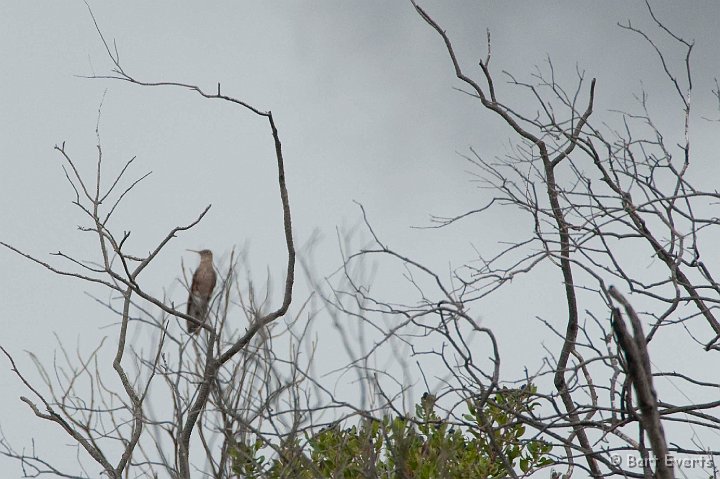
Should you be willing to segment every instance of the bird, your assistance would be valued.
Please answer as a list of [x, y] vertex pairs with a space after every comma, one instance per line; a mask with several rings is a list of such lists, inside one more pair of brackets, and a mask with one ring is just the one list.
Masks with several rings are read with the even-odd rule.
[[[209, 249], [199, 250], [187, 250], [200, 254], [200, 263], [193, 275], [189, 296], [187, 303], [187, 315], [193, 317], [203, 324], [205, 322], [212, 293], [216, 284], [217, 276], [213, 267], [213, 254]], [[201, 328], [201, 326], [187, 319], [187, 327], [188, 333], [193, 334], [197, 333]]]

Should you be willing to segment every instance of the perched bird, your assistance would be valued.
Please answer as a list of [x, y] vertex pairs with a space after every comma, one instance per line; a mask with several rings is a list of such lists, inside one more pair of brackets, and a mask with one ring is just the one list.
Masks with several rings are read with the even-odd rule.
[[[200, 251], [188, 250], [200, 254], [200, 263], [193, 276], [187, 306], [187, 315], [191, 316], [203, 323], [205, 322], [212, 293], [215, 286], [217, 277], [213, 267], [213, 256], [210, 250], [205, 249]], [[188, 332], [192, 334], [196, 333], [202, 327], [188, 320], [187, 325]]]

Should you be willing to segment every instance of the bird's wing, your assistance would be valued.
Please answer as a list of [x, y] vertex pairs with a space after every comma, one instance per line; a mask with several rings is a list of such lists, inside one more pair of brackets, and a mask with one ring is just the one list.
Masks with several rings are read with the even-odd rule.
[[193, 276], [190, 291], [193, 292], [197, 292], [200, 288], [200, 270], [198, 269], [194, 272]]
[[198, 292], [199, 286], [199, 277], [197, 269], [193, 275], [191, 286], [187, 303], [187, 312], [186, 314], [190, 315], [192, 310], [193, 310], [194, 294]]

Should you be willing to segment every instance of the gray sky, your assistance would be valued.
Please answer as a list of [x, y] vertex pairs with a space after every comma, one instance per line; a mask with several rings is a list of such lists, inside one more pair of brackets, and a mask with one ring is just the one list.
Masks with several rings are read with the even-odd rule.
[[[405, 1], [303, 2], [214, 2], [212, 7], [194, 2], [90, 2], [105, 36], [115, 39], [126, 71], [142, 80], [186, 81], [211, 90], [220, 81], [223, 92], [273, 112], [282, 136], [297, 243], [302, 244], [318, 229], [324, 239], [317, 253], [319, 272], [329, 272], [340, 260], [334, 230], [358, 222], [356, 200], [364, 204], [377, 231], [394, 247], [442, 271], [473, 258], [472, 246], [492, 250], [500, 240], [528, 227], [496, 214], [472, 220], [451, 231], [417, 231], [408, 227], [427, 223], [428, 214], [454, 215], [483, 204], [488, 196], [468, 180], [467, 165], [457, 154], [472, 146], [487, 158], [505, 153], [509, 131], [467, 96], [452, 89], [459, 86], [440, 40]], [[48, 261], [56, 250], [83, 258], [97, 258], [93, 238], [76, 230], [83, 219], [61, 170], [60, 156], [51, 148], [62, 141], [83, 172], [90, 175], [95, 164], [95, 127], [98, 105], [105, 94], [100, 124], [105, 164], [110, 174], [135, 155], [132, 177], [153, 172], [126, 201], [114, 220], [114, 231], [132, 230], [129, 246], [146, 253], [171, 227], [192, 221], [207, 204], [214, 205], [201, 225], [175, 239], [141, 280], [147, 290], [184, 302], [178, 281], [181, 258], [193, 265], [195, 260], [184, 248], [212, 248], [222, 259], [234, 247], [249, 245], [252, 270], [282, 278], [285, 259], [271, 138], [263, 121], [228, 104], [207, 101], [179, 89], [144, 89], [118, 82], [82, 79], [77, 75], [106, 74], [110, 67], [84, 2], [18, 2], [0, 1], [0, 142], [3, 168], [0, 177], [0, 239]], [[678, 108], [666, 87], [658, 84], [661, 71], [648, 45], [615, 25], [629, 18], [639, 27], [650, 25], [642, 1], [420, 2], [450, 34], [468, 71], [477, 74], [476, 59], [485, 54], [485, 29], [491, 28], [494, 72], [507, 70], [524, 79], [550, 54], [559, 75], [572, 82], [576, 66], [598, 79], [596, 111], [627, 107], [642, 80], [656, 102], [656, 112], [672, 125]], [[0, 307], [1, 343], [17, 356], [23, 371], [33, 367], [24, 349], [51, 360], [57, 334], [69, 346], [90, 350], [102, 335], [114, 335], [115, 329], [100, 329], [116, 319], [83, 292], [108, 296], [82, 283], [55, 276], [1, 248]], [[717, 117], [717, 106], [708, 93], [720, 66], [716, 22], [720, 15], [719, 2], [653, 2], [657, 15], [677, 31], [698, 43], [694, 53], [698, 114]], [[53, 427], [36, 419], [17, 398], [25, 392], [5, 364], [0, 369], [0, 425], [15, 445], [28, 444], [31, 437], [61, 457], [73, 455], [56, 445], [69, 442]], [[507, 297], [490, 300], [480, 316], [506, 340], [517, 333], [512, 324], [522, 323], [528, 334], [512, 340], [519, 350], [542, 355], [534, 331], [542, 330], [531, 317], [556, 311], [542, 299], [561, 285], [558, 273], [540, 282], [526, 283], [527, 310], [498, 314]], [[696, 133], [709, 153], [716, 145], [710, 125], [697, 119]], [[716, 179], [718, 165], [710, 155], [698, 170]], [[0, 470], [19, 474], [17, 465], [0, 457]]]

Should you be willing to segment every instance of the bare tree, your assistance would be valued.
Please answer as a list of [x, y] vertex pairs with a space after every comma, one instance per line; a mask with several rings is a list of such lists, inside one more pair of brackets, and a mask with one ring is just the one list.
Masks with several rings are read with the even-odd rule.
[[[640, 113], [617, 112], [618, 128], [594, 119], [597, 82], [579, 71], [571, 90], [561, 84], [550, 59], [526, 81], [506, 72], [509, 85], [529, 94], [536, 106], [517, 108], [514, 96], [501, 97], [491, 63], [490, 32], [487, 36], [487, 56], [479, 62], [481, 77], [470, 76], [457, 57], [451, 36], [421, 5], [412, 1], [419, 16], [441, 38], [455, 73], [465, 91], [489, 116], [510, 127], [516, 141], [510, 156], [488, 160], [472, 147], [466, 156], [493, 195], [483, 206], [451, 217], [433, 216], [431, 227], [445, 228], [493, 208], [515, 207], [529, 219], [529, 237], [515, 241], [488, 259], [481, 255], [446, 277], [386, 245], [365, 219], [373, 244], [347, 256], [344, 285], [333, 304], [347, 312], [348, 297], [366, 323], [378, 324], [372, 317], [378, 314], [396, 318], [383, 333], [388, 340], [408, 337], [410, 324], [438, 340], [424, 352], [410, 342], [414, 356], [432, 354], [444, 360], [450, 375], [434, 387], [447, 406], [447, 416], [461, 423], [467, 397], [474, 394], [486, 403], [493, 401], [487, 393], [505, 384], [544, 384], [535, 395], [541, 407], [528, 414], [506, 411], [552, 445], [556, 474], [570, 477], [579, 466], [582, 476], [676, 477], [680, 455], [697, 458], [689, 467], [703, 467], [707, 476], [718, 477], [711, 457], [720, 453], [703, 442], [717, 432], [719, 402], [698, 400], [719, 386], [699, 373], [662, 369], [652, 361], [652, 340], [662, 334], [681, 335], [703, 355], [716, 351], [719, 331], [715, 314], [720, 296], [711, 266], [703, 262], [702, 245], [713, 242], [711, 230], [719, 223], [711, 211], [719, 195], [690, 184], [691, 151], [690, 142], [693, 43], [670, 31], [655, 15], [648, 2], [647, 11], [658, 31], [683, 52], [683, 62], [673, 66], [653, 36], [625, 23], [619, 27], [640, 37], [657, 55], [661, 70], [679, 99], [682, 129], [677, 146], [666, 140], [674, 135], [661, 131], [648, 112], [648, 99], [644, 93], [638, 98]], [[540, 366], [527, 365], [537, 373], [519, 379], [499, 376], [500, 357], [495, 347], [490, 368], [479, 368], [476, 357], [488, 348], [459, 346], [458, 339], [481, 330], [468, 314], [472, 307], [520, 275], [529, 275], [546, 262], [557, 267], [564, 287], [565, 322], [561, 325], [542, 319], [559, 343]], [[417, 302], [409, 305], [368, 290], [370, 286], [354, 279], [348, 265], [376, 258], [399, 263], [418, 292]], [[679, 380], [687, 402], [675, 403], [662, 395]], [[638, 268], [630, 255], [657, 259], [652, 269]], [[627, 464], [635, 456], [638, 464]]]
[[[122, 191], [117, 190], [134, 159], [129, 160], [107, 188], [102, 187], [103, 159], [98, 117], [96, 171], [93, 177], [86, 179], [64, 143], [54, 148], [65, 161], [64, 173], [75, 193], [74, 203], [88, 218], [90, 224], [79, 229], [97, 235], [100, 262], [56, 254], [77, 270], [49, 264], [6, 243], [2, 245], [57, 274], [105, 286], [124, 298], [120, 310], [121, 322], [112, 366], [122, 385], [122, 391], [111, 390], [108, 378], [101, 375], [97, 366], [97, 349], [78, 364], [66, 356], [68, 368], [54, 381], [42, 365], [38, 365], [50, 393], [42, 392], [30, 384], [7, 351], [3, 349], [14, 371], [35, 397], [22, 399], [38, 417], [57, 424], [90, 455], [108, 477], [119, 478], [134, 464], [147, 467], [148, 473], [157, 477], [156, 467], [164, 468], [172, 477], [187, 478], [191, 476], [191, 440], [196, 432], [206, 448], [202, 422], [212, 398], [220, 408], [220, 415], [225, 414], [222, 383], [231, 381], [239, 374], [249, 375], [250, 387], [242, 391], [242, 382], [237, 394], [247, 395], [258, 380], [270, 388], [274, 372], [269, 366], [267, 342], [273, 337], [269, 328], [272, 323], [285, 315], [291, 305], [295, 272], [295, 256], [290, 209], [280, 137], [272, 113], [257, 108], [244, 101], [220, 93], [208, 94], [194, 86], [177, 83], [143, 83], [126, 74], [120, 64], [117, 49], [112, 50], [95, 22], [100, 37], [114, 66], [112, 74], [104, 78], [118, 79], [145, 86], [181, 86], [204, 96], [232, 103], [266, 120], [275, 149], [283, 223], [288, 259], [282, 302], [275, 309], [250, 308], [249, 328], [242, 334], [230, 334], [227, 314], [216, 316], [220, 319], [213, 324], [203, 323], [150, 294], [141, 285], [140, 275], [176, 235], [197, 225], [209, 210], [209, 205], [189, 224], [172, 228], [146, 256], [130, 253], [124, 248], [129, 232], [119, 237], [109, 229], [108, 223], [120, 202], [145, 176], [133, 181]], [[128, 331], [132, 326], [154, 328], [159, 334], [155, 351], [143, 356], [135, 352], [138, 374], [134, 377], [129, 374], [124, 363]], [[150, 389], [158, 376], [165, 380], [175, 410], [169, 419], [153, 420], [147, 399]], [[39, 457], [17, 453], [3, 440], [4, 454], [21, 459], [24, 468], [34, 470], [36, 475], [49, 472], [66, 477], [76, 477], [56, 470]], [[169, 318], [182, 319], [206, 331], [206, 342], [171, 334]], [[160, 432], [167, 434], [172, 444], [173, 458], [158, 447], [158, 458], [150, 458], [148, 447], [159, 446]], [[234, 279], [231, 271], [219, 296], [218, 307], [228, 307]], [[147, 313], [152, 321], [130, 322], [133, 305], [143, 314], [152, 306], [159, 308], [160, 314]], [[176, 362], [171, 364], [164, 353], [169, 339], [177, 348]], [[81, 380], [90, 381], [93, 395], [87, 399], [77, 391]], [[157, 431], [148, 444], [141, 445], [141, 438], [148, 427]], [[253, 371], [250, 367], [259, 358], [265, 360], [263, 369]], [[112, 457], [108, 444], [120, 445], [119, 452]], [[224, 468], [222, 457], [213, 467]], [[146, 378], [141, 377], [142, 368], [147, 371]], [[145, 458], [133, 463], [138, 456]]]

